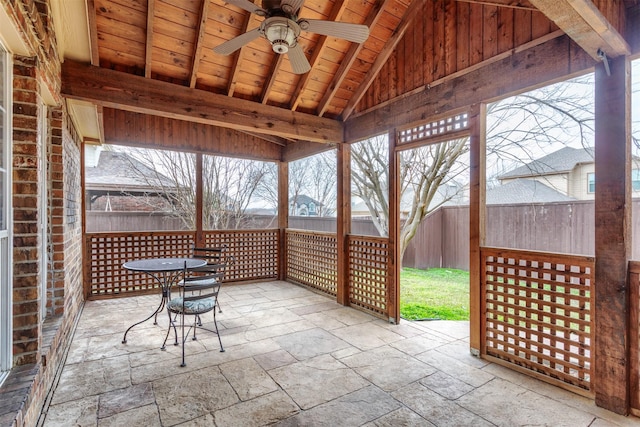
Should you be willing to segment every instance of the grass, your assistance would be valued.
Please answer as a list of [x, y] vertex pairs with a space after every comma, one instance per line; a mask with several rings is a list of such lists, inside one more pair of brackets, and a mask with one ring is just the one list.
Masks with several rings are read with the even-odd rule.
[[411, 268], [403, 268], [401, 272], [401, 285], [400, 310], [402, 318], [413, 320], [424, 319], [463, 320], [469, 320], [469, 273], [463, 270], [439, 268], [434, 268], [426, 270], [422, 270]]

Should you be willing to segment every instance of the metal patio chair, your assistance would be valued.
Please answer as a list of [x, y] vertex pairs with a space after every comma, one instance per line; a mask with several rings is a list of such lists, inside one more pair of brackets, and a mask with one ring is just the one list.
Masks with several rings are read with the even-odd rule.
[[[225, 351], [222, 344], [216, 318], [216, 309], [218, 302], [218, 297], [221, 284], [220, 279], [224, 273], [211, 273], [191, 275], [185, 264], [184, 275], [182, 282], [182, 291], [180, 296], [170, 299], [166, 305], [170, 323], [161, 349], [166, 351], [166, 343], [172, 328], [173, 328], [175, 338], [174, 345], [179, 345], [177, 327], [181, 327], [182, 362], [180, 366], [186, 366], [185, 359], [185, 342], [192, 331], [192, 340], [197, 340], [197, 329], [203, 329], [218, 335], [221, 353]], [[214, 330], [203, 327], [199, 316], [213, 311]], [[193, 323], [186, 324], [186, 316], [193, 316]]]

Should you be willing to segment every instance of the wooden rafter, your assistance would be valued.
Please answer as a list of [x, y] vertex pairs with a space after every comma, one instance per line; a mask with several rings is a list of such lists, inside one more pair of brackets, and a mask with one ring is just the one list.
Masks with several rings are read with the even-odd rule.
[[508, 7], [511, 8], [529, 10], [536, 10], [534, 6], [527, 0], [456, 0], [459, 2], [482, 4], [492, 6]]
[[91, 64], [98, 66], [99, 64], [98, 38], [96, 20], [96, 15], [95, 4], [94, 0], [87, 0], [87, 17], [89, 29], [90, 46], [91, 60]]
[[261, 103], [266, 105], [268, 101], [271, 90], [276, 79], [277, 72], [280, 67], [284, 57], [282, 54], [276, 54], [270, 68], [268, 80], [265, 83], [261, 96]]
[[[313, 51], [312, 57], [310, 59], [311, 71], [302, 75], [294, 89], [290, 104], [290, 110], [296, 110], [300, 102], [302, 95], [306, 86], [310, 80], [310, 77], [314, 69], [317, 65], [327, 44], [328, 37], [323, 35], [319, 39]], [[347, 0], [339, 0], [334, 4], [329, 16], [328, 20], [333, 21], [339, 20], [346, 8]]]
[[346, 120], [351, 114], [373, 81], [387, 61], [389, 57], [394, 51], [396, 46], [402, 38], [415, 17], [419, 15], [427, 0], [413, 0], [403, 16], [394, 33], [388, 41], [365, 76], [363, 80], [354, 93], [344, 109], [342, 113], [343, 120]]
[[[233, 54], [233, 64], [232, 64], [230, 77], [228, 82], [227, 93], [228, 96], [233, 96], [237, 82], [243, 55], [246, 47], [242, 46], [238, 51]], [[254, 14], [248, 14], [240, 34], [247, 32], [250, 26], [250, 23], [257, 20], [258, 15]]]
[[113, 108], [229, 128], [315, 142], [341, 142], [343, 138], [343, 125], [338, 121], [276, 107], [257, 104], [253, 102], [161, 81], [67, 60], [62, 65], [62, 94], [71, 99], [78, 99]]
[[287, 144], [287, 140], [283, 138], [277, 136], [261, 134], [254, 132], [244, 132], [247, 134], [267, 141], [281, 146], [286, 146]]
[[200, 12], [200, 17], [197, 32], [197, 38], [195, 44], [195, 48], [192, 57], [192, 63], [190, 81], [189, 87], [194, 88], [197, 80], [198, 69], [201, 59], [201, 54], [203, 47], [203, 41], [205, 33], [210, 1], [204, 0]]
[[597, 60], [601, 59], [599, 52], [602, 52], [611, 58], [630, 54], [630, 48], [621, 35], [596, 7], [591, 0], [529, 0], [535, 7], [552, 21], [593, 58]]
[[146, 34], [145, 57], [145, 78], [151, 78], [152, 60], [152, 55], [154, 32], [153, 23], [155, 12], [155, 0], [148, 0], [147, 7], [147, 19]]
[[[353, 43], [350, 47], [346, 54], [333, 78], [327, 90], [323, 96], [316, 111], [318, 116], [323, 116], [331, 102], [359, 54], [364, 44], [357, 44]], [[378, 0], [375, 4], [372, 10], [364, 24], [370, 28], [375, 27], [380, 17], [382, 16], [384, 1]]]

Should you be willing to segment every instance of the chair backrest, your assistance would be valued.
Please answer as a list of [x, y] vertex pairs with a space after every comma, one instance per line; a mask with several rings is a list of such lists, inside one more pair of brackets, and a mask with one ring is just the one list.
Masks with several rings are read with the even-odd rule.
[[200, 272], [196, 275], [191, 274], [192, 270], [188, 270], [185, 262], [185, 266], [183, 282], [183, 302], [195, 301], [207, 298], [215, 297], [216, 302], [221, 285], [221, 280], [225, 273], [216, 272], [206, 273]]
[[198, 247], [194, 245], [192, 255], [193, 258], [203, 259], [207, 261], [207, 265], [192, 270], [190, 271], [205, 272], [215, 272], [224, 273], [226, 267], [233, 264], [234, 260], [235, 260], [233, 256], [227, 254], [228, 247], [224, 245], [221, 247]]

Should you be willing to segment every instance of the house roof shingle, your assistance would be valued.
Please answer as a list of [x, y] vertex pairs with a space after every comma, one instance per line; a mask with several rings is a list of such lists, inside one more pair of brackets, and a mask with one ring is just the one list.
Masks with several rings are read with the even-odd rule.
[[486, 204], [510, 204], [533, 203], [544, 203], [574, 201], [575, 198], [567, 196], [540, 182], [530, 179], [523, 179], [519, 178], [494, 188], [487, 190], [486, 195]]
[[87, 189], [110, 189], [122, 191], [136, 189], [139, 191], [144, 190], [157, 190], [158, 187], [165, 187], [172, 188], [176, 185], [165, 176], [158, 174], [153, 170], [126, 153], [114, 151], [102, 151], [99, 155], [99, 159], [95, 167], [85, 167], [85, 180]]
[[584, 148], [579, 148], [565, 147], [561, 149], [507, 172], [498, 178], [502, 179], [537, 176], [571, 171], [577, 164], [586, 163], [590, 163], [594, 161], [594, 147]]

